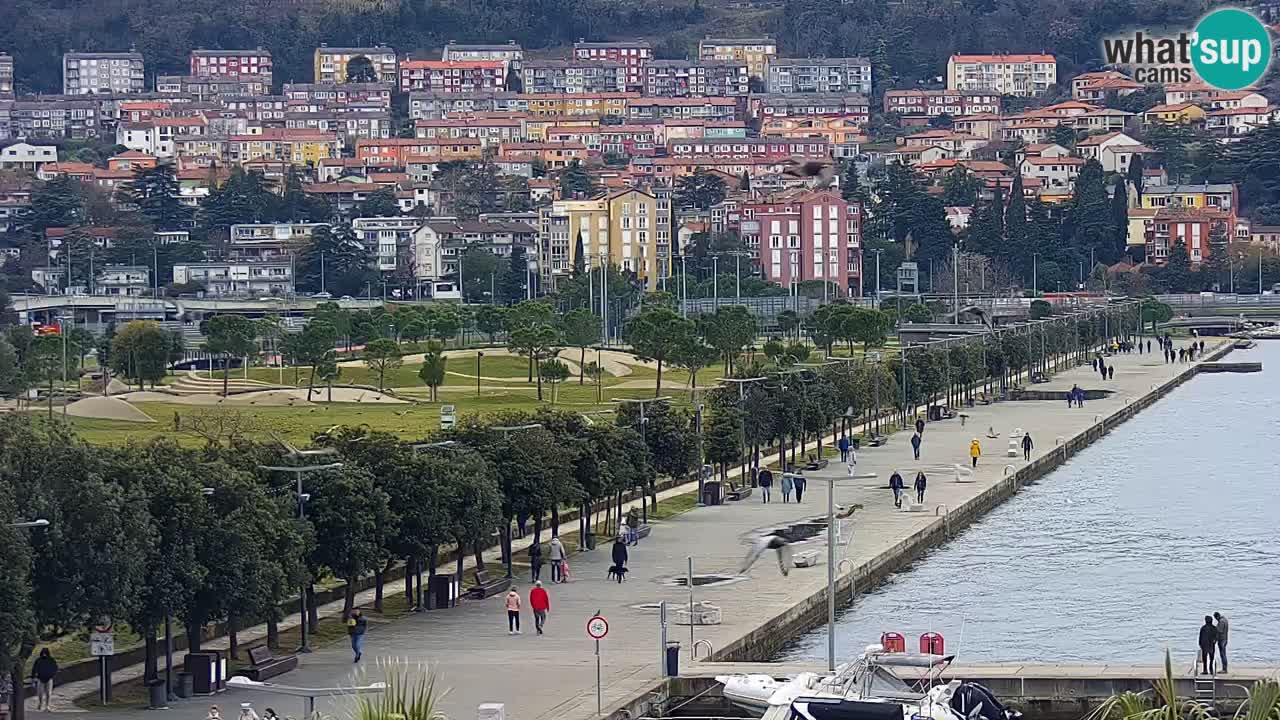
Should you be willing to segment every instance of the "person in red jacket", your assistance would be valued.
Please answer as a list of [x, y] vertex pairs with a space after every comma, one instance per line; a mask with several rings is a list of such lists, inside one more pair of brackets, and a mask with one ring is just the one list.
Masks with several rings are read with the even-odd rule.
[[537, 635], [542, 635], [546, 617], [550, 607], [549, 594], [542, 586], [541, 582], [537, 581], [529, 594], [529, 604], [534, 616]]

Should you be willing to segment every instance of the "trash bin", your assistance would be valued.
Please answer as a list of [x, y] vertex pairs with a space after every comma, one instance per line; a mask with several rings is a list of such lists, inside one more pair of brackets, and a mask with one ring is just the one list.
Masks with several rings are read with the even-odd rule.
[[722, 503], [722, 486], [720, 481], [706, 481], [703, 488], [702, 501], [703, 505], [718, 505]]
[[149, 705], [153, 709], [159, 709], [167, 707], [167, 694], [164, 680], [157, 678], [146, 683], [148, 689]]
[[175, 674], [175, 693], [177, 697], [185, 699], [190, 698], [194, 695], [194, 677], [192, 673], [188, 672], [180, 672]]
[[446, 573], [438, 573], [429, 578], [427, 591], [429, 609], [449, 608], [454, 605], [457, 595], [457, 587], [454, 575]]
[[853, 437], [851, 440], [851, 446], [854, 451], [858, 451], [860, 449], [861, 439], [857, 437]]
[[665, 660], [666, 668], [666, 672], [669, 677], [679, 677], [679, 666], [680, 644], [678, 641], [668, 641], [665, 650], [666, 655]]

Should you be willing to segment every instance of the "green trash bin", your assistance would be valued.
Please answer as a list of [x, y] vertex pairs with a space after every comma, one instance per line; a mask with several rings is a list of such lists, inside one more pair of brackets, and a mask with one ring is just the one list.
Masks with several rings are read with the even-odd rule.
[[178, 672], [175, 676], [175, 693], [179, 698], [186, 699], [193, 697], [194, 693], [194, 677], [192, 673], [188, 672]]

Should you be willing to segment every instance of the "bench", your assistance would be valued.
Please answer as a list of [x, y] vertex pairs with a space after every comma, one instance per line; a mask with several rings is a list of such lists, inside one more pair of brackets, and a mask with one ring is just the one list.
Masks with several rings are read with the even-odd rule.
[[872, 435], [867, 441], [870, 447], [880, 447], [885, 445], [888, 441], [888, 436], [882, 435]]
[[275, 657], [267, 646], [258, 646], [250, 649], [248, 653], [251, 665], [240, 669], [239, 673], [254, 681], [262, 681], [288, 672], [297, 668], [299, 660], [295, 654], [281, 657]]
[[476, 599], [483, 599], [506, 592], [511, 587], [511, 578], [490, 578], [487, 571], [477, 570], [475, 574], [476, 584], [467, 589], [467, 594]]
[[819, 470], [824, 469], [829, 465], [829, 460], [825, 458], [817, 459], [810, 458], [806, 464], [805, 469], [808, 470]]
[[750, 496], [753, 490], [749, 485], [746, 485], [730, 489], [725, 495], [725, 500], [741, 500]]

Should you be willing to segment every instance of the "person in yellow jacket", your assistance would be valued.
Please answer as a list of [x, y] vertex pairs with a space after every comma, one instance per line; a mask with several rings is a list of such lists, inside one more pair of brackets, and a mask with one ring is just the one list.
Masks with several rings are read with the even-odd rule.
[[969, 449], [969, 455], [970, 453], [972, 467], [976, 468], [976, 465], [981, 454], [981, 446], [978, 439], [974, 438], [971, 442]]

